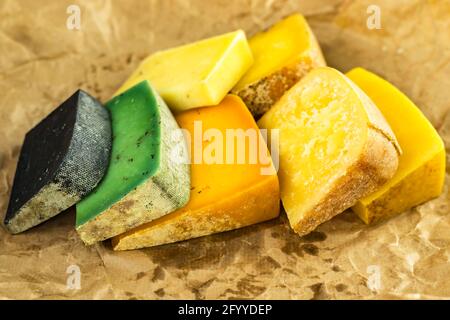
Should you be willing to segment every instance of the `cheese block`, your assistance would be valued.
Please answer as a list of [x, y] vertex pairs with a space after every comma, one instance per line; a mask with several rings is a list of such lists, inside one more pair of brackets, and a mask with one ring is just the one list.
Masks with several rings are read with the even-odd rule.
[[163, 101], [152, 88], [147, 81], [143, 81], [120, 95], [107, 102], [106, 106], [111, 114], [113, 139], [111, 157], [111, 161], [103, 179], [91, 194], [76, 205], [76, 229], [83, 241], [88, 244], [103, 240], [124, 232], [139, 225], [160, 217], [185, 205], [189, 199], [190, 181], [188, 158], [186, 143], [182, 135], [174, 134], [179, 128], [174, 118]]
[[433, 198], [441, 194], [444, 183], [445, 173], [445, 148], [442, 140], [432, 125], [417, 107], [402, 93], [396, 88], [385, 80], [372, 73], [361, 68], [355, 68], [346, 75], [363, 90], [379, 108], [395, 133], [403, 152], [399, 159], [399, 166], [395, 176], [375, 192], [359, 200], [353, 209], [365, 223], [376, 222], [404, 211]]
[[313, 68], [326, 65], [319, 45], [314, 35], [303, 16], [299, 14], [294, 14], [280, 21], [267, 30], [259, 33], [249, 39], [249, 43], [254, 57], [254, 62], [252, 66], [233, 89], [233, 93], [238, 94], [248, 106], [255, 118], [260, 118], [284, 93]]
[[11, 196], [4, 223], [8, 231], [12, 233], [22, 232], [47, 220], [73, 205], [94, 188], [103, 176], [108, 165], [111, 147], [111, 131], [109, 113], [97, 100], [82, 90], [78, 90], [70, 97], [26, 134], [20, 154], [13, 184]]
[[[186, 130], [191, 141], [191, 195], [189, 203], [183, 208], [158, 219], [113, 238], [112, 242], [114, 250], [127, 250], [170, 243], [243, 227], [277, 217], [279, 213], [279, 192], [278, 179], [264, 140], [261, 136], [253, 118], [240, 98], [230, 94], [219, 105], [186, 111], [177, 115], [176, 119], [181, 127]], [[255, 138], [248, 141], [238, 148], [239, 143], [237, 137], [240, 130]], [[257, 157], [256, 161], [251, 161], [253, 152], [261, 152], [268, 157]], [[207, 155], [216, 155], [211, 160]], [[239, 157], [244, 155], [244, 159], [239, 162]], [[229, 154], [228, 162], [225, 154]]]
[[373, 192], [393, 176], [398, 166], [398, 156], [401, 151], [394, 134], [379, 111], [370, 99], [345, 76], [335, 69], [323, 67], [312, 71], [293, 87], [257, 122], [263, 128], [279, 128], [280, 167], [279, 171], [281, 198], [292, 228], [300, 235], [304, 235], [313, 230], [320, 224], [354, 205], [357, 200]]
[[253, 58], [245, 34], [242, 30], [233, 32], [174, 48], [154, 53], [144, 60], [137, 69], [118, 91], [116, 95], [145, 79], [150, 81], [172, 110], [179, 111], [202, 106], [218, 104], [238, 81], [253, 63]]

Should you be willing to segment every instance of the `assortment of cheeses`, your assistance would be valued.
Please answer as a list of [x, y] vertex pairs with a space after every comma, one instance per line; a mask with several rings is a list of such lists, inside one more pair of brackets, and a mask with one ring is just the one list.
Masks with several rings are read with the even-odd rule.
[[[86, 245], [111, 238], [114, 250], [134, 249], [170, 243], [243, 227], [277, 217], [280, 211], [280, 198], [292, 228], [300, 235], [305, 235], [322, 223], [350, 208], [366, 223], [376, 222], [404, 211], [439, 195], [443, 187], [445, 171], [445, 150], [443, 142], [429, 121], [407, 97], [387, 81], [361, 67], [344, 74], [327, 66], [316, 38], [302, 15], [293, 14], [247, 40], [245, 33], [240, 30], [152, 54], [145, 59], [105, 105], [108, 114], [99, 120], [88, 122], [93, 117], [102, 117], [98, 110], [99, 102], [89, 95], [89, 104], [78, 96], [70, 99], [31, 131], [47, 132], [49, 139], [41, 142], [35, 134], [27, 134], [17, 168], [5, 225], [13, 233], [22, 232], [76, 204], [76, 229]], [[68, 136], [64, 144], [53, 142], [58, 131]], [[102, 180], [83, 178], [102, 172]], [[64, 118], [68, 125], [59, 131], [55, 130]], [[102, 129], [92, 133], [89, 127], [101, 125]], [[108, 162], [96, 161], [106, 154], [110, 157]], [[78, 111], [71, 115], [67, 103]], [[52, 145], [56, 150], [52, 155], [48, 150]], [[89, 166], [81, 159], [90, 159]]]

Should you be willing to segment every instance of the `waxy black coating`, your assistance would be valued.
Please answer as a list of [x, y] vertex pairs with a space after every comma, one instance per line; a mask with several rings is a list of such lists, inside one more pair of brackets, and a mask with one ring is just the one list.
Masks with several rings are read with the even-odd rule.
[[[108, 166], [111, 147], [111, 136], [110, 119], [108, 111], [95, 99], [82, 90], [78, 90], [50, 114], [26, 134], [18, 162], [9, 204], [5, 218], [5, 225], [8, 229], [10, 222], [24, 205], [37, 195], [40, 190], [51, 183], [55, 183], [62, 188], [63, 192], [80, 199], [94, 188], [103, 176]], [[46, 220], [55, 214], [49, 214], [45, 212], [37, 212], [34, 214], [42, 216], [39, 223]], [[61, 211], [68, 209], [61, 207]]]

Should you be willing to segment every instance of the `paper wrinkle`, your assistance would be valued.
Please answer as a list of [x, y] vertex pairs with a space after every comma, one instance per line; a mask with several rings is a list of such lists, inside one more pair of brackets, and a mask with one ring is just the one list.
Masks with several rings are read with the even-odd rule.
[[[105, 102], [145, 57], [151, 52], [241, 28], [251, 35], [287, 15], [298, 11], [305, 14], [322, 47], [328, 64], [346, 73], [351, 67], [362, 66], [379, 74], [397, 86], [412, 99], [439, 130], [450, 153], [450, 116], [448, 98], [450, 83], [450, 8], [447, 2], [414, 0], [409, 3], [380, 0], [382, 30], [369, 30], [366, 25], [367, 9], [372, 1], [321, 0], [317, 1], [262, 0], [194, 1], [172, 0], [76, 1], [81, 10], [81, 30], [71, 31], [66, 28], [67, 8], [73, 1], [59, 1], [50, 5], [46, 0], [2, 1], [0, 13], [0, 148], [0, 216], [5, 214], [19, 150], [25, 133], [77, 89], [81, 88]], [[51, 299], [56, 298], [119, 299], [212, 299], [225, 298], [292, 299], [450, 299], [450, 202], [448, 188], [450, 178], [447, 173], [445, 189], [441, 196], [388, 221], [367, 227], [350, 211], [343, 213], [301, 239], [291, 230], [284, 212], [278, 219], [242, 229], [169, 245], [126, 252], [113, 252], [108, 242], [85, 248], [74, 229], [74, 208], [20, 235], [13, 236], [0, 229], [0, 298]], [[78, 265], [81, 271], [81, 289], [68, 290], [66, 269], [71, 265]], [[370, 288], [374, 270], [380, 270], [380, 288]]]

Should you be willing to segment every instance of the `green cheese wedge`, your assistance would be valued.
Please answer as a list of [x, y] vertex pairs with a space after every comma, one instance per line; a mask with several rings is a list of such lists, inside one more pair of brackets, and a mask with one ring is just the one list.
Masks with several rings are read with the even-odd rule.
[[88, 245], [117, 235], [142, 224], [158, 218], [183, 206], [188, 202], [190, 191], [190, 176], [186, 143], [173, 116], [164, 102], [150, 85], [148, 81], [143, 81], [106, 103], [111, 115], [112, 123], [112, 147], [110, 164], [104, 177], [94, 191], [76, 205], [76, 228], [82, 240]]

